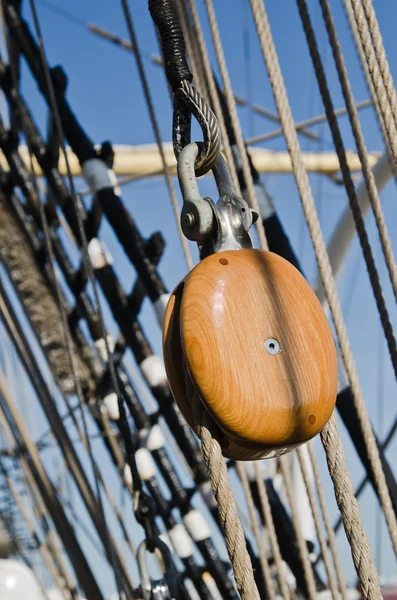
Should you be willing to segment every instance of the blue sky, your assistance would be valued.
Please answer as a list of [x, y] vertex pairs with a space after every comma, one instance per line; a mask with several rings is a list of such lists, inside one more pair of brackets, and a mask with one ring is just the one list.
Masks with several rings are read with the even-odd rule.
[[[123, 37], [127, 36], [120, 3], [101, 0], [69, 0], [66, 9], [82, 20], [79, 24], [58, 16], [36, 0], [48, 59], [51, 65], [62, 64], [69, 78], [67, 95], [78, 118], [96, 144], [108, 139], [117, 144], [142, 144], [155, 142], [133, 55], [100, 39], [86, 29], [83, 23], [96, 23]], [[381, 439], [396, 415], [395, 382], [360, 249], [356, 241], [351, 248], [339, 286], [342, 304], [348, 311], [347, 323], [370, 416]], [[275, 111], [272, 94], [260, 51], [247, 0], [213, 0], [234, 90], [254, 103]], [[267, 7], [295, 121], [323, 113], [323, 108], [301, 26], [295, 0], [267, 1]], [[169, 199], [163, 180], [154, 179], [130, 184], [123, 189], [123, 199], [145, 236], [160, 228], [168, 242], [160, 271], [169, 289], [173, 288], [186, 272]], [[293, 177], [269, 175], [264, 180], [275, 201], [276, 208], [311, 282], [316, 274], [315, 262]], [[326, 240], [330, 237], [335, 223], [347, 204], [345, 190], [322, 177], [311, 176], [312, 187]], [[377, 502], [369, 487], [362, 497], [361, 506], [373, 549], [380, 543], [383, 549], [378, 566], [384, 575], [396, 574], [396, 565], [383, 521], [380, 529], [376, 517]], [[331, 5], [356, 101], [364, 100], [369, 96], [350, 37], [341, 0], [332, 0]], [[163, 139], [168, 142], [171, 138], [172, 108], [163, 72], [145, 58], [145, 66]], [[342, 96], [323, 25], [317, 0], [308, 0], [335, 107], [343, 106]], [[158, 54], [157, 41], [146, 1], [130, 3], [140, 46], [146, 55]], [[392, 72], [396, 77], [395, 30], [397, 3], [374, 0]], [[392, 321], [396, 325], [396, 307], [382, 259], [373, 217], [366, 220]], [[46, 108], [26, 68], [23, 69], [22, 90], [28, 103], [44, 132], [47, 118]], [[113, 254], [117, 271], [127, 290], [131, 284], [133, 273], [109, 228], [105, 224], [101, 232]], [[243, 131], [246, 137], [275, 129], [275, 124], [244, 108], [239, 110]], [[368, 150], [384, 151], [373, 110], [365, 109], [360, 114]], [[397, 213], [394, 183], [390, 183], [382, 194], [382, 201], [394, 248]], [[150, 306], [146, 302], [143, 317], [145, 328], [157, 352], [161, 353], [161, 335]], [[321, 151], [333, 149], [327, 124], [312, 128], [325, 139], [318, 144], [300, 137], [302, 150]], [[363, 471], [342, 425], [341, 431], [354, 484], [361, 479]], [[354, 149], [354, 140], [346, 117], [339, 120], [347, 149]], [[347, 576], [352, 580], [353, 572], [346, 544], [340, 534], [340, 547]], [[333, 517], [337, 514], [329, 478], [323, 477]], [[285, 150], [283, 138], [267, 142], [266, 149]], [[207, 42], [210, 38], [202, 2], [198, 2]], [[201, 183], [204, 192], [215, 194], [211, 179]], [[397, 444], [393, 443], [387, 454], [394, 466]], [[326, 475], [321, 447], [317, 441], [316, 446], [324, 475]], [[30, 9], [25, 1], [25, 15], [31, 23]], [[55, 6], [66, 7], [62, 0], [52, 0]], [[216, 61], [210, 44], [210, 55], [214, 66]], [[113, 589], [110, 580], [106, 587]]]

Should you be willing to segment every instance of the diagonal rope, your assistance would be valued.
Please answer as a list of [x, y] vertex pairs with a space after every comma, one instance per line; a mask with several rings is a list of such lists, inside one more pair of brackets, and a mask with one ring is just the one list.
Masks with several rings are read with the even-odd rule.
[[[96, 310], [100, 324], [104, 341], [112, 380], [117, 397], [121, 399], [118, 383], [115, 372], [112, 358], [110, 354], [107, 335], [92, 266], [89, 258], [87, 241], [81, 212], [80, 203], [76, 193], [67, 155], [64, 135], [61, 121], [57, 105], [54, 87], [51, 79], [40, 26], [34, 0], [29, 1], [38, 42], [39, 51], [49, 95], [50, 105], [65, 161], [71, 193], [83, 250], [84, 264], [91, 282], [95, 300]], [[119, 595], [123, 587], [132, 588], [132, 584], [127, 574], [127, 570], [123, 566], [127, 579], [123, 581], [117, 565], [117, 559], [123, 564], [123, 560], [109, 537], [106, 549], [114, 572], [116, 585]], [[94, 474], [98, 505], [101, 519], [104, 528], [104, 532], [108, 532], [99, 479], [96, 475], [96, 467], [89, 438], [87, 425], [85, 419], [84, 411], [82, 411], [84, 432], [87, 442], [87, 447]], [[80, 401], [83, 406], [84, 398], [74, 365], [74, 355], [71, 343], [71, 334], [64, 306], [60, 297], [60, 306], [63, 312], [64, 329], [77, 393]], [[47, 248], [56, 283], [58, 296], [60, 291], [55, 272], [55, 258], [50, 237], [48, 222], [41, 202], [40, 207]], [[122, 401], [119, 402], [120, 413], [126, 418], [124, 407]]]
[[[309, 48], [328, 119], [336, 150], [340, 163], [346, 189], [351, 205], [352, 211], [375, 297], [396, 376], [397, 376], [397, 354], [396, 343], [381, 288], [379, 277], [360, 208], [348, 165], [341, 135], [333, 109], [332, 101], [307, 8], [306, 0], [297, 0], [297, 2]], [[360, 419], [370, 461], [374, 468], [375, 479], [381, 504], [385, 515], [394, 550], [397, 557], [397, 520], [393, 508], [374, 435], [367, 414], [364, 418]], [[326, 3], [322, 2], [323, 8]], [[364, 417], [363, 412], [360, 417]]]
[[338, 587], [337, 584], [328, 553], [327, 545], [322, 527], [319, 512], [315, 500], [313, 489], [311, 483], [308, 469], [303, 452], [303, 447], [297, 449], [297, 455], [310, 505], [322, 555], [332, 595], [335, 600], [339, 599]]
[[362, 6], [364, 10], [373, 44], [375, 55], [378, 63], [380, 74], [382, 78], [390, 105], [395, 125], [397, 128], [397, 95], [395, 87], [386, 54], [381, 33], [379, 27], [375, 11], [371, 1], [366, 0], [362, 0]]
[[224, 116], [217, 91], [204, 37], [195, 0], [188, 0], [195, 33], [197, 38], [197, 47], [199, 51], [205, 77], [208, 87], [211, 103], [218, 119], [221, 131], [223, 146], [227, 161], [233, 180], [234, 185], [237, 193], [241, 196], [241, 191], [238, 178], [232, 151], [227, 133]]
[[[251, 171], [249, 165], [248, 158], [246, 153], [244, 140], [238, 116], [230, 79], [225, 58], [212, 0], [205, 0], [206, 9], [218, 64], [222, 79], [226, 101], [230, 115], [232, 125], [235, 135], [243, 172], [247, 188], [248, 204], [260, 215], [261, 213], [255, 193], [255, 189]], [[268, 247], [262, 219], [258, 218], [256, 225], [261, 248], [267, 250]]]
[[[335, 326], [342, 355], [359, 412], [361, 425], [368, 435], [373, 449], [376, 453], [376, 445], [369, 421], [354, 361], [332, 272], [314, 202], [307, 173], [304, 166], [285, 87], [265, 7], [261, 0], [250, 0], [252, 10], [263, 56], [266, 65], [288, 148], [300, 197], [310, 233], [320, 273]], [[351, 547], [354, 565], [360, 580], [360, 585], [366, 598], [381, 598], [380, 586], [375, 567], [371, 556], [369, 543], [361, 519], [357, 503], [355, 499], [343, 453], [336, 453], [341, 448], [335, 418], [323, 430], [322, 439], [326, 453], [339, 458], [339, 471], [331, 469], [332, 462], [328, 461], [329, 470], [334, 486], [335, 495], [341, 500], [339, 505], [346, 533], [351, 531], [351, 511], [354, 504], [357, 508], [355, 526], [359, 537], [350, 537], [349, 542]], [[350, 486], [345, 482], [350, 482]]]
[[252, 493], [250, 487], [245, 464], [237, 461], [236, 469], [241, 481], [248, 508], [250, 517], [251, 526], [258, 548], [260, 563], [266, 588], [268, 598], [271, 600], [276, 600], [274, 585], [269, 564], [266, 554], [266, 549], [264, 545], [264, 541], [261, 535], [259, 525], [257, 519]]
[[333, 529], [326, 501], [323, 487], [316, 458], [312, 444], [308, 443], [307, 445], [316, 488], [321, 511], [328, 538], [328, 543], [333, 560], [336, 574], [338, 581], [339, 589], [343, 600], [347, 600], [347, 596], [344, 578], [339, 558], [339, 553], [336, 544], [336, 539], [334, 529]]
[[[391, 155], [391, 150], [383, 119], [376, 92], [372, 82], [371, 75], [369, 70], [367, 61], [361, 41], [359, 32], [357, 27], [353, 10], [351, 5], [350, 0], [343, 0], [343, 4], [344, 8], [350, 28], [353, 40], [356, 50], [359, 59], [366, 83], [372, 99], [378, 123], [383, 139], [385, 145], [390, 155]], [[393, 170], [395, 179], [397, 176], [397, 170], [393, 161], [389, 161]]]
[[336, 501], [344, 522], [346, 536], [351, 548], [354, 562], [364, 599], [378, 600], [382, 598], [378, 576], [376, 569], [371, 557], [369, 544], [366, 534], [363, 530], [359, 506], [354, 494], [352, 482], [346, 466], [346, 462], [342, 445], [334, 413], [329, 422], [321, 433], [321, 439], [325, 450], [328, 467], [332, 480], [338, 484], [334, 485]]
[[251, 560], [246, 545], [243, 527], [239, 518], [236, 500], [228, 476], [227, 468], [220, 445], [216, 438], [218, 432], [216, 425], [203, 406], [186, 367], [185, 368], [185, 380], [186, 396], [189, 400], [196, 432], [201, 442], [201, 449], [208, 472], [212, 490], [217, 504], [220, 522], [238, 591], [243, 600], [261, 600], [255, 582]]
[[286, 570], [283, 563], [272, 514], [267, 492], [261, 471], [260, 470], [259, 463], [256, 461], [254, 465], [255, 473], [255, 478], [258, 490], [261, 506], [264, 525], [267, 529], [272, 550], [274, 563], [276, 568], [277, 576], [283, 600], [290, 600], [291, 596], [285, 575]]
[[[388, 68], [386, 70], [386, 63], [382, 61], [383, 73], [387, 80], [386, 88], [383, 80], [381, 70], [376, 56], [373, 42], [369, 28], [369, 24], [365, 15], [362, 3], [356, 0], [346, 0], [350, 5], [351, 10], [354, 17], [358, 34], [365, 57], [372, 84], [379, 109], [382, 119], [383, 125], [391, 155], [395, 168], [397, 168], [397, 106], [394, 88]], [[381, 38], [378, 37], [376, 41], [377, 50], [379, 55], [379, 50], [383, 45]], [[370, 14], [370, 20], [374, 28], [374, 18]]]
[[324, 20], [338, 73], [352, 128], [357, 147], [358, 154], [361, 162], [363, 175], [367, 188], [370, 201], [373, 209], [386, 262], [395, 297], [397, 301], [397, 269], [393, 252], [383, 213], [375, 180], [373, 173], [368, 161], [368, 153], [361, 128], [357, 110], [354, 100], [347, 72], [331, 12], [328, 0], [320, 0]]
[[297, 501], [294, 495], [289, 468], [289, 462], [287, 456], [281, 456], [279, 460], [280, 470], [282, 474], [286, 493], [291, 512], [293, 525], [298, 547], [299, 553], [302, 563], [307, 590], [309, 600], [315, 600], [317, 595], [316, 585], [313, 573], [313, 571], [308, 551], [308, 547], [302, 533], [296, 501]]

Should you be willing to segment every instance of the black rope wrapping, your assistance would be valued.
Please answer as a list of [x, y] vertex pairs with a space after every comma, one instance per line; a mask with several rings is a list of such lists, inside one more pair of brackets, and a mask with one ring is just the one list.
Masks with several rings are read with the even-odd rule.
[[183, 80], [192, 81], [193, 77], [187, 62], [185, 44], [181, 28], [171, 0], [149, 0], [149, 8], [152, 18], [158, 29], [161, 41], [163, 55], [166, 75], [169, 83], [174, 92]]

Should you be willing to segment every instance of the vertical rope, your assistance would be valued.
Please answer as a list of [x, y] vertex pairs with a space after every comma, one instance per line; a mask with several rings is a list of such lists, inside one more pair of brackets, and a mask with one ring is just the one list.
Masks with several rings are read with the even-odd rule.
[[[343, 178], [350, 202], [357, 231], [364, 256], [373, 290], [396, 376], [397, 378], [397, 355], [396, 342], [383, 296], [379, 278], [371, 248], [348, 165], [343, 143], [338, 124], [333, 109], [332, 101], [307, 8], [306, 0], [297, 0], [297, 2], [320, 90], [323, 100], [335, 146], [342, 172]], [[393, 509], [389, 492], [379, 456], [379, 452], [366, 410], [361, 415], [360, 423], [362, 428], [370, 462], [374, 467], [376, 485], [378, 489], [380, 501], [385, 515], [394, 550], [397, 557], [397, 520]]]
[[362, 0], [362, 6], [364, 10], [373, 44], [375, 55], [378, 63], [379, 69], [390, 105], [395, 125], [397, 128], [397, 95], [386, 54], [381, 33], [379, 27], [375, 11], [371, 1], [366, 0]]
[[[350, 2], [350, 4], [361, 43], [366, 60], [372, 83], [382, 117], [384, 127], [388, 142], [388, 145], [391, 152], [391, 157], [396, 168], [397, 166], [397, 121], [395, 117], [395, 111], [391, 111], [391, 103], [384, 85], [368, 25], [363, 8], [362, 3], [355, 0], [345, 0]], [[395, 106], [394, 100], [393, 105]]]
[[321, 525], [320, 517], [316, 503], [306, 463], [305, 462], [302, 448], [297, 448], [297, 454], [305, 486], [308, 496], [310, 507], [312, 512], [318, 538], [324, 563], [328, 578], [333, 599], [338, 600], [339, 597], [337, 584], [328, 553], [327, 545]]
[[308, 443], [307, 445], [317, 492], [319, 502], [328, 538], [328, 542], [334, 564], [340, 592], [343, 600], [347, 600], [347, 596], [344, 577], [342, 571], [336, 541], [335, 533], [331, 522], [320, 475], [316, 458], [314, 452], [312, 444]]
[[185, 375], [186, 398], [189, 398], [195, 425], [195, 430], [201, 442], [201, 449], [208, 472], [211, 486], [218, 508], [220, 522], [238, 591], [241, 596], [242, 600], [261, 600], [255, 582], [251, 560], [246, 545], [243, 527], [239, 518], [235, 497], [228, 478], [227, 467], [219, 443], [216, 438], [218, 432], [215, 424], [203, 406], [186, 368]]
[[220, 520], [233, 570], [235, 581], [242, 600], [260, 600], [253, 573], [251, 560], [247, 550], [243, 528], [239, 519], [234, 494], [228, 479], [227, 467], [221, 451], [220, 443], [214, 437], [214, 425], [207, 412], [202, 408], [201, 421], [197, 429], [201, 443], [203, 456], [208, 470], [212, 489], [218, 506]]
[[237, 462], [236, 466], [237, 472], [240, 478], [246, 499], [249, 512], [251, 525], [257, 545], [259, 554], [259, 558], [268, 597], [271, 600], [275, 600], [276, 596], [275, 595], [274, 584], [269, 566], [265, 548], [258, 523], [253, 499], [245, 466], [242, 462]]
[[337, 35], [328, 0], [320, 0], [323, 16], [339, 77], [356, 144], [369, 197], [374, 213], [387, 266], [395, 297], [397, 301], [397, 269], [393, 252], [382, 209], [374, 176], [368, 160], [368, 153], [361, 128], [357, 110], [351, 89], [349, 79]]
[[[225, 58], [212, 0], [205, 0], [208, 18], [216, 55], [223, 83], [226, 102], [229, 110], [232, 125], [235, 135], [243, 172], [247, 188], [248, 202], [251, 207], [257, 211], [258, 215], [261, 214], [258, 202], [255, 194], [255, 190], [252, 175], [250, 169], [248, 160], [245, 149], [245, 145], [240, 125], [233, 93]], [[256, 225], [261, 248], [267, 250], [268, 248], [264, 227], [261, 218], [258, 218]]]
[[303, 537], [300, 525], [298, 513], [290, 476], [287, 459], [285, 456], [281, 456], [279, 462], [282, 475], [288, 500], [291, 510], [293, 525], [298, 545], [299, 552], [302, 562], [309, 600], [315, 600], [317, 595], [316, 590], [316, 584], [314, 578], [311, 562], [309, 557], [307, 544]]
[[274, 562], [276, 569], [280, 588], [283, 600], [290, 600], [291, 597], [289, 588], [286, 582], [285, 575], [285, 570], [282, 559], [277, 537], [267, 492], [259, 466], [258, 462], [255, 462], [255, 476], [264, 520], [264, 524], [267, 529], [272, 550]]
[[378, 575], [371, 556], [368, 539], [363, 529], [358, 503], [354, 495], [354, 491], [351, 479], [347, 469], [342, 444], [338, 432], [336, 418], [334, 414], [321, 433], [321, 439], [325, 450], [328, 467], [334, 486], [336, 501], [343, 520], [346, 535], [352, 550], [353, 558], [364, 599], [382, 599]]
[[[294, 171], [295, 178], [312, 241], [321, 277], [335, 326], [342, 355], [357, 407], [359, 410], [361, 427], [369, 436], [372, 447], [376, 446], [369, 422], [359, 381], [333, 276], [311, 190], [307, 173], [304, 166], [285, 87], [264, 4], [261, 0], [250, 0], [262, 52], [267, 69]], [[369, 543], [365, 533], [357, 506], [358, 516], [356, 525], [360, 538], [360, 542], [356, 537], [349, 539], [355, 568], [360, 580], [360, 585], [367, 598], [381, 598], [381, 593], [375, 567], [371, 557]], [[336, 472], [328, 466], [333, 481], [335, 494], [339, 497], [346, 490], [342, 485], [345, 478], [350, 478], [343, 458], [340, 463], [341, 473]], [[327, 452], [334, 456], [340, 442], [335, 422], [333, 436], [329, 425], [323, 432], [322, 439]], [[345, 488], [349, 494], [345, 500], [350, 507], [355, 501], [352, 487]], [[341, 510], [345, 531], [349, 531], [350, 525], [347, 512]], [[360, 555], [363, 550], [367, 559], [367, 569], [363, 572], [361, 568]]]
[[[378, 100], [371, 78], [365, 54], [362, 46], [360, 37], [355, 20], [354, 14], [349, 0], [343, 0], [344, 7], [348, 22], [350, 27], [353, 40], [364, 75], [366, 82], [375, 110], [378, 122], [385, 145], [388, 149], [390, 156], [391, 154], [391, 149], [389, 145], [389, 142], [385, 128], [381, 111]], [[394, 175], [396, 178], [397, 171], [392, 160], [391, 162], [394, 171]]]
[[200, 53], [205, 76], [209, 91], [212, 106], [219, 121], [224, 149], [229, 169], [230, 169], [235, 187], [237, 193], [241, 196], [241, 191], [234, 161], [232, 150], [229, 141], [225, 124], [224, 117], [214, 79], [213, 73], [208, 55], [203, 33], [195, 0], [188, 0], [192, 17], [194, 28], [197, 38], [197, 43]]

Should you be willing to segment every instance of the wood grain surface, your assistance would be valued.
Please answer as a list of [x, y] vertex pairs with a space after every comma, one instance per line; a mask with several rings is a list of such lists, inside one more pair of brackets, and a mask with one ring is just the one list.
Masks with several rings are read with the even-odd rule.
[[[193, 269], [173, 294], [167, 309], [163, 336], [165, 365], [173, 394], [187, 421], [192, 426], [190, 403], [185, 390], [185, 373], [187, 369], [204, 405], [222, 431], [222, 445], [225, 456], [246, 460], [274, 453], [279, 454], [314, 437], [326, 424], [334, 407], [337, 390], [337, 367], [335, 346], [327, 319], [313, 291], [299, 272], [289, 263], [273, 253], [256, 250], [240, 250], [223, 252], [209, 256]], [[270, 354], [264, 346], [269, 338], [279, 342], [280, 350], [277, 354]]]

